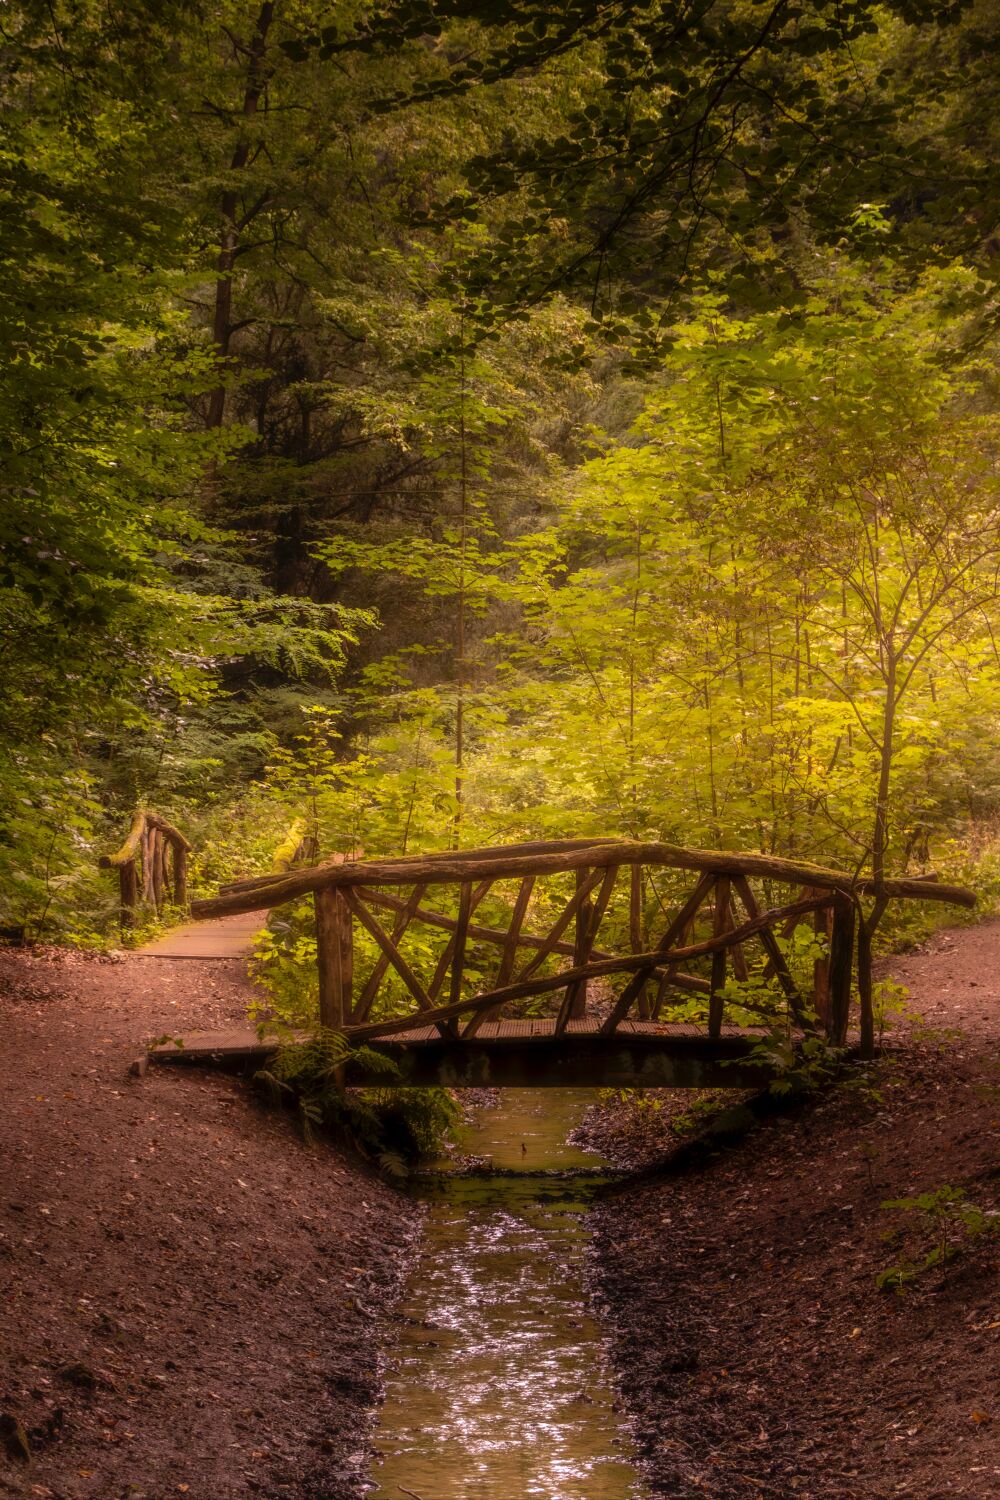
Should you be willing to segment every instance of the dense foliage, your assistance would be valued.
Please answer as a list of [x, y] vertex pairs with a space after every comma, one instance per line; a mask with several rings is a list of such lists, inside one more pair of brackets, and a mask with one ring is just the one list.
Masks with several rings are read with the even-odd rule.
[[[267, 1068], [257, 1072], [256, 1082], [274, 1101], [297, 1108], [305, 1137], [310, 1139], [314, 1131], [323, 1128], [378, 1163], [381, 1170], [392, 1176], [405, 1176], [411, 1160], [439, 1152], [460, 1117], [460, 1109], [449, 1092], [440, 1088], [403, 1088], [391, 1086], [399, 1076], [395, 1064], [371, 1049], [350, 1050], [342, 1034], [320, 1028], [309, 1039], [284, 1045]], [[352, 1060], [385, 1077], [385, 1087], [348, 1088], [343, 1085]]]
[[[970, 863], [987, 849], [1000, 798], [996, 293], [995, 15], [988, 6], [725, 0], [485, 4], [439, 0], [321, 6], [306, 0], [159, 0], [141, 8], [59, 0], [7, 6], [1, 21], [2, 385], [0, 895], [2, 921], [89, 939], [113, 931], [114, 894], [95, 864], [142, 801], [173, 817], [199, 847], [194, 886], [263, 869], [296, 818], [317, 848], [380, 851], [598, 832], [793, 853], [877, 871]], [[307, 913], [293, 913], [268, 942], [276, 992], [293, 1020], [312, 1004], [300, 981], [312, 940]]]

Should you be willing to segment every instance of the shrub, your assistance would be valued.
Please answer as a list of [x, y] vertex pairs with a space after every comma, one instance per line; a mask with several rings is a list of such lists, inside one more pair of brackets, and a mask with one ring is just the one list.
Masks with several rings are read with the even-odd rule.
[[[303, 1130], [308, 1140], [321, 1128], [370, 1158], [391, 1175], [404, 1176], [410, 1162], [439, 1151], [461, 1112], [449, 1091], [438, 1088], [402, 1088], [391, 1082], [400, 1076], [394, 1062], [370, 1048], [352, 1049], [342, 1034], [321, 1027], [311, 1038], [282, 1046], [270, 1066], [255, 1076], [273, 1099], [297, 1104]], [[386, 1087], [346, 1088], [345, 1074], [352, 1060], [387, 1078]]]
[[[914, 1228], [910, 1246], [897, 1263], [884, 1268], [875, 1275], [878, 1289], [903, 1293], [911, 1282], [936, 1267], [943, 1268], [975, 1240], [1000, 1229], [1000, 1213], [984, 1209], [968, 1200], [964, 1189], [947, 1184], [913, 1197], [887, 1200], [881, 1204], [882, 1209], [907, 1215]], [[883, 1237], [888, 1242], [897, 1241], [904, 1232], [903, 1225], [889, 1229]]]

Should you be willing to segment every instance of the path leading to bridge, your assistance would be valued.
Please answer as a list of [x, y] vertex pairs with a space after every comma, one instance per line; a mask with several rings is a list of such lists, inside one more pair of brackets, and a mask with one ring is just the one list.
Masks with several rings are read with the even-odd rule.
[[136, 950], [136, 956], [146, 958], [223, 960], [245, 958], [251, 953], [255, 937], [265, 924], [268, 915], [267, 911], [257, 911], [201, 922], [188, 923], [170, 928], [162, 935]]

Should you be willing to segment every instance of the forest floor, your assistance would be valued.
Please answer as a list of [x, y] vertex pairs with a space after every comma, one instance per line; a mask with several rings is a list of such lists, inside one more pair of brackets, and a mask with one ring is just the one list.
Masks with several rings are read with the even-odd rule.
[[[947, 1236], [955, 1256], [915, 1277], [903, 1294], [877, 1288], [876, 1275], [885, 1268], [923, 1259], [943, 1238], [930, 1213], [885, 1209], [884, 1202], [957, 1186], [993, 1228], [1000, 1197], [1000, 920], [938, 934], [920, 950], [892, 959], [882, 970], [909, 989], [909, 1014], [889, 1035], [894, 1051], [859, 1081], [757, 1124], [737, 1143], [687, 1154], [595, 1210], [594, 1289], [612, 1333], [612, 1352], [655, 1496], [679, 1497], [919, 1497], [996, 1497], [1000, 1492], [1000, 1232], [969, 1233], [953, 1222]], [[602, 1147], [633, 1164], [662, 1156], [671, 1133], [668, 1116], [690, 1106], [690, 1097], [671, 1094], [640, 1118], [626, 1109], [602, 1131]]]
[[[220, 1074], [171, 1069], [132, 1078], [127, 1068], [152, 1035], [187, 1027], [223, 1029], [246, 1016], [246, 964], [47, 952], [0, 952], [0, 1495], [58, 1500], [161, 1500], [182, 1495], [198, 1500], [255, 1495], [334, 1500], [357, 1495], [379, 1383], [378, 1342], [419, 1229], [416, 1209], [331, 1146], [305, 1147], [289, 1117], [257, 1103], [247, 1087]], [[26, 1435], [31, 1461], [18, 1456]]]

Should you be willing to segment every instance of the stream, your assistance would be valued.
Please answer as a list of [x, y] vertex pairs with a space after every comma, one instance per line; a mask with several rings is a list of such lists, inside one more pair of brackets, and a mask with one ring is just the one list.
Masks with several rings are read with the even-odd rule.
[[589, 1240], [583, 1217], [596, 1191], [612, 1173], [606, 1162], [566, 1141], [595, 1097], [591, 1090], [515, 1089], [501, 1091], [498, 1106], [480, 1110], [460, 1135], [460, 1153], [491, 1160], [494, 1170], [453, 1168], [427, 1175], [416, 1189], [429, 1208], [424, 1243], [408, 1285], [397, 1344], [389, 1352], [385, 1400], [375, 1437], [374, 1496], [434, 1500], [507, 1500], [520, 1496], [548, 1500], [641, 1500], [646, 1494], [636, 1467], [629, 1430], [610, 1383], [604, 1335], [588, 1310], [583, 1268]]

